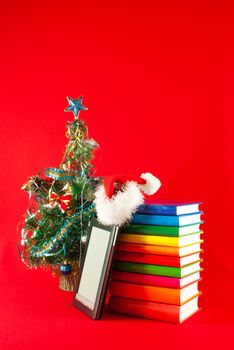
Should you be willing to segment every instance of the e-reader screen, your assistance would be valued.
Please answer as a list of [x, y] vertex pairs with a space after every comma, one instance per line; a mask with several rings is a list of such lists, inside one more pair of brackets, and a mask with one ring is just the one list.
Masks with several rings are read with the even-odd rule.
[[91, 226], [84, 259], [81, 274], [77, 291], [74, 302], [73, 304], [93, 318], [98, 318], [100, 311], [100, 307], [103, 307], [105, 293], [107, 286], [110, 269], [110, 266], [112, 262], [113, 253], [118, 230], [116, 227], [104, 226], [99, 224], [94, 221]]

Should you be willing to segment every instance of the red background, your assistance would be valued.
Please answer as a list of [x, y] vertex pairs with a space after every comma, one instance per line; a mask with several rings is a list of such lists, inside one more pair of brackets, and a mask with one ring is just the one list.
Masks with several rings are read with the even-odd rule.
[[[233, 312], [233, 237], [232, 226], [233, 204], [233, 97], [234, 59], [233, 38], [234, 30], [232, 1], [117, 1], [9, 1], [0, 4], [1, 50], [1, 97], [0, 101], [1, 121], [1, 205], [0, 266], [0, 343], [3, 349], [46, 349], [50, 348], [109, 349], [153, 347], [184, 349], [191, 344], [197, 348], [232, 348], [234, 327]], [[185, 201], [203, 201], [205, 239], [203, 295], [202, 300], [204, 310], [180, 326], [104, 313], [103, 321], [93, 322], [71, 306], [72, 295], [58, 290], [58, 281], [43, 271], [26, 270], [18, 257], [17, 244], [19, 237], [16, 227], [27, 207], [27, 195], [19, 189], [29, 176], [48, 166], [57, 166], [61, 160], [65, 144], [65, 122], [72, 119], [72, 114], [64, 114], [63, 109], [67, 106], [66, 95], [75, 98], [83, 94], [83, 102], [90, 110], [82, 113], [82, 118], [88, 123], [90, 136], [100, 143], [101, 149], [96, 155], [97, 175], [151, 171], [161, 179], [162, 187], [154, 199]]]

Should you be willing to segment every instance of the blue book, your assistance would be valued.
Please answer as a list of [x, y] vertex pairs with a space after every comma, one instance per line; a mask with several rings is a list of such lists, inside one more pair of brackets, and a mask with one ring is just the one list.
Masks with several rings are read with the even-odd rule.
[[196, 202], [192, 203], [158, 203], [146, 204], [140, 205], [137, 211], [137, 213], [142, 214], [150, 214], [155, 215], [153, 214], [166, 215], [183, 215], [185, 214], [200, 213], [199, 206], [202, 203], [200, 202]]
[[195, 214], [177, 215], [157, 215], [139, 214], [135, 214], [132, 219], [131, 222], [133, 224], [154, 225], [169, 226], [180, 226], [178, 227], [194, 224], [198, 224], [202, 222], [201, 218], [202, 212], [199, 212]]

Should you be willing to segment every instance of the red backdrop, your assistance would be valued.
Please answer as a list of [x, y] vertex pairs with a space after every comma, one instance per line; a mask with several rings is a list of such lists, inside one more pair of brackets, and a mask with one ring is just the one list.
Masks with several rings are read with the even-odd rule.
[[[233, 21], [233, 3], [226, 1], [121, 1], [9, 1], [0, 4], [1, 50], [1, 97], [0, 101], [1, 119], [1, 205], [0, 266], [1, 305], [0, 338], [4, 349], [19, 348], [68, 348], [72, 346], [117, 349], [121, 347], [136, 348], [155, 345], [167, 347], [185, 348], [192, 341], [196, 347], [205, 348], [212, 342], [214, 349], [224, 345], [231, 347], [233, 326], [232, 303], [233, 284], [233, 237], [232, 226], [233, 204], [233, 80], [234, 76]], [[16, 227], [27, 207], [27, 195], [19, 189], [29, 176], [48, 166], [56, 166], [60, 163], [66, 140], [64, 135], [66, 121], [72, 118], [72, 114], [64, 114], [63, 109], [67, 106], [66, 95], [73, 97], [84, 96], [83, 102], [90, 110], [82, 113], [82, 118], [88, 123], [90, 135], [101, 144], [101, 149], [96, 155], [97, 175], [151, 171], [161, 179], [162, 187], [154, 199], [203, 202], [205, 239], [203, 295], [202, 303], [205, 310], [179, 326], [106, 314], [101, 322], [90, 321], [71, 305], [72, 295], [58, 291], [56, 279], [41, 271], [27, 271], [18, 257], [17, 244], [19, 238]]]

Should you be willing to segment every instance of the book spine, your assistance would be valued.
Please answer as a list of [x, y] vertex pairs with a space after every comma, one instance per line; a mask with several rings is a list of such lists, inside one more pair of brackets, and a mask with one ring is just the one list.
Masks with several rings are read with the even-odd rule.
[[134, 273], [119, 271], [112, 271], [111, 279], [133, 283], [148, 285], [152, 285], [165, 287], [172, 288], [180, 288], [181, 286], [181, 279], [179, 278], [160, 276], [156, 276], [144, 274]]
[[174, 277], [181, 278], [181, 268], [164, 266], [153, 265], [147, 264], [129, 263], [127, 262], [115, 261], [114, 265], [114, 269], [122, 271], [133, 272], [145, 274], [149, 274], [163, 276]]
[[159, 302], [169, 304], [177, 305], [181, 305], [180, 294], [181, 289], [165, 288], [166, 287], [153, 286], [134, 284], [111, 280], [109, 286], [110, 294], [116, 296], [136, 299], [139, 300], [145, 300], [155, 302]]
[[181, 265], [181, 259], [178, 257], [163, 256], [153, 255], [141, 253], [127, 252], [122, 252], [118, 251], [116, 255], [116, 260], [130, 262], [140, 263], [147, 264], [151, 264], [169, 266], [180, 267]]
[[153, 225], [172, 226], [180, 226], [179, 223], [179, 217], [175, 216], [169, 216], [155, 215], [135, 214], [132, 219], [131, 223], [134, 224]]
[[142, 235], [126, 234], [120, 234], [119, 237], [119, 241], [122, 242], [140, 243], [144, 244], [153, 245], [158, 245], [165, 246], [178, 247], [179, 245], [179, 238], [177, 237], [157, 236]]
[[133, 224], [123, 228], [121, 231], [123, 233], [131, 233], [147, 235], [152, 235], [169, 236], [173, 236], [178, 237], [180, 233], [179, 230], [181, 229], [177, 226], [173, 226], [145, 225], [141, 225]]
[[158, 320], [171, 322], [175, 323], [179, 323], [179, 314], [180, 310], [179, 306], [175, 305], [167, 305], [156, 303], [151, 302], [147, 302], [126, 298], [111, 296], [109, 303], [109, 307], [110, 311], [118, 313], [136, 316], [145, 318]]
[[180, 252], [179, 248], [175, 247], [162, 246], [149, 244], [141, 244], [125, 242], [118, 242], [117, 249], [117, 251], [124, 251], [140, 253], [151, 254], [174, 256], [178, 257], [180, 256]]
[[153, 214], [166, 215], [177, 215], [177, 208], [176, 206], [160, 205], [152, 205], [148, 204], [144, 205], [144, 204], [138, 207], [137, 213], [144, 214], [155, 215]]

